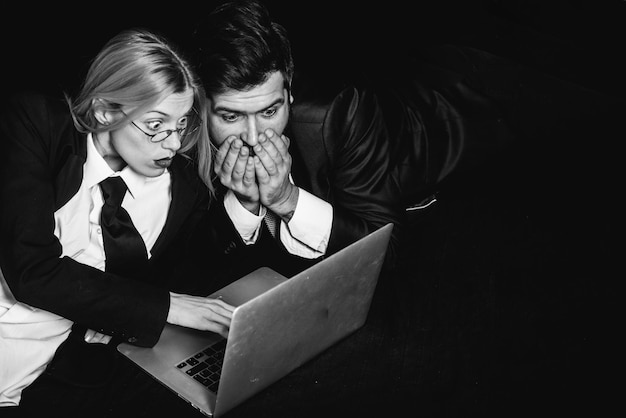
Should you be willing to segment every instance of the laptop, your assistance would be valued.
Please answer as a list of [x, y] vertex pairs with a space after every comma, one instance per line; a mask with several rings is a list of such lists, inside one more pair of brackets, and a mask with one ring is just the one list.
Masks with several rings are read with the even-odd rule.
[[365, 323], [380, 271], [383, 264], [393, 225], [388, 224], [289, 279], [266, 267], [254, 271], [212, 294], [235, 306], [227, 339], [215, 333], [166, 324], [158, 343], [152, 348], [139, 347], [124, 343], [118, 346], [119, 351], [206, 416], [215, 417], [220, 416], [286, 375], [321, 352], [358, 329]]

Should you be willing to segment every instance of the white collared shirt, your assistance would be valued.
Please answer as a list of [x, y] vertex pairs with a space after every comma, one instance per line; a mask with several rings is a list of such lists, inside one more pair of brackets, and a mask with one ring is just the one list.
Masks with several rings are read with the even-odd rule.
[[[280, 225], [280, 240], [287, 250], [292, 254], [307, 258], [316, 258], [325, 254], [331, 230], [333, 217], [333, 208], [329, 203], [300, 188], [297, 205], [293, 215], [288, 223], [281, 220]], [[254, 244], [257, 239], [261, 224], [266, 213], [266, 208], [262, 206], [258, 216], [253, 214], [243, 207], [232, 191], [228, 190], [224, 200], [224, 206], [235, 227], [246, 244]]]
[[[127, 184], [129, 192], [125, 196], [122, 205], [128, 212], [146, 245], [148, 256], [166, 221], [171, 199], [171, 176], [167, 170], [159, 177], [147, 178], [126, 167], [118, 172], [113, 172], [94, 146], [92, 136], [88, 135], [87, 159], [83, 167], [83, 178], [78, 192], [61, 208], [55, 212], [55, 233], [62, 246], [62, 255], [104, 271], [105, 257], [99, 218], [103, 201], [99, 182], [110, 176], [120, 175]], [[23, 390], [43, 372], [58, 347], [69, 335], [73, 322], [50, 312], [16, 301], [0, 272], [0, 407], [18, 404]]]
[[165, 223], [171, 199], [170, 187], [171, 183], [170, 173], [166, 170], [160, 177], [148, 178], [135, 172], [127, 166], [119, 172], [114, 172], [96, 150], [90, 135], [88, 139], [87, 161], [84, 166], [83, 181], [79, 190], [66, 204], [55, 213], [55, 234], [60, 240], [63, 246], [63, 256], [68, 256], [82, 263], [104, 270], [105, 258], [102, 234], [100, 226], [100, 216], [103, 200], [99, 183], [110, 176], [121, 176], [128, 187], [128, 192], [125, 196], [122, 205], [128, 212], [136, 228], [144, 240], [150, 258], [150, 252]]

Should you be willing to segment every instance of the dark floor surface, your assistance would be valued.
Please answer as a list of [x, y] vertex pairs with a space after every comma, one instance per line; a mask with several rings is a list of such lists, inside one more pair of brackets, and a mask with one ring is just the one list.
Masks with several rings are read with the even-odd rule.
[[508, 193], [500, 188], [484, 186], [472, 191], [469, 187], [451, 197], [443, 196], [418, 228], [422, 230], [404, 264], [405, 274], [379, 284], [368, 322], [361, 330], [234, 411], [233, 416], [248, 417], [260, 406], [262, 416], [543, 416], [610, 412], [616, 405], [617, 388], [613, 384], [617, 346], [609, 327], [614, 320], [609, 293], [615, 277], [603, 260], [610, 253], [609, 242], [596, 239], [597, 231], [580, 232], [582, 228], [572, 228], [577, 216], [554, 217], [540, 208], [526, 208], [527, 201], [510, 189]]

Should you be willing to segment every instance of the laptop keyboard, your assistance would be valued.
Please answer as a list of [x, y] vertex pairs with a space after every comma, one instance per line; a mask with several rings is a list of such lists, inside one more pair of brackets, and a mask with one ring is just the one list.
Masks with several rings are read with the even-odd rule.
[[194, 379], [213, 392], [217, 392], [224, 356], [227, 339], [224, 339], [219, 342], [207, 348], [200, 351], [177, 365], [177, 368], [190, 377]]

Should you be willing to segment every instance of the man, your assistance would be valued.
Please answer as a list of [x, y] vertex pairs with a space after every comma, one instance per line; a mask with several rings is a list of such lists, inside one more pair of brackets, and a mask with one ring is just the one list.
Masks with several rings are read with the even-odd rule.
[[[283, 214], [282, 232], [294, 233], [304, 189], [333, 208], [326, 255], [344, 238], [361, 234], [365, 231], [343, 227], [342, 219], [360, 220], [363, 227], [373, 210], [372, 190], [395, 197], [408, 218], [419, 215], [420, 201], [445, 188], [434, 207], [441, 208], [422, 231], [396, 227], [416, 244], [405, 249], [412, 258], [403, 266], [402, 285], [397, 287], [400, 303], [384, 303], [385, 314], [396, 309], [401, 326], [367, 330], [379, 344], [358, 345], [359, 340], [349, 341], [335, 358], [360, 360], [341, 376], [350, 376], [352, 386], [331, 378], [338, 373], [315, 370], [315, 382], [326, 380], [327, 394], [356, 416], [352, 408], [385, 413], [390, 404], [424, 408], [433, 401], [437, 412], [492, 408], [493, 399], [527, 399], [527, 388], [575, 376], [567, 386], [580, 393], [578, 367], [567, 367], [586, 354], [587, 339], [608, 316], [589, 314], [586, 303], [593, 292], [569, 307], [563, 301], [581, 290], [596, 289], [596, 278], [609, 275], [587, 274], [589, 281], [577, 280], [562, 271], [576, 253], [575, 272], [582, 277], [580, 266], [604, 251], [615, 212], [617, 156], [609, 142], [622, 131], [606, 128], [617, 125], [622, 107], [585, 89], [475, 49], [454, 47], [437, 48], [423, 61], [407, 55], [385, 63], [386, 71], [370, 81], [335, 90], [330, 84], [306, 84], [294, 71], [284, 30], [257, 3], [241, 2], [219, 6], [195, 35], [200, 45], [200, 72], [210, 100], [208, 118], [213, 142], [221, 146], [216, 165], [221, 181], [229, 190], [225, 206], [240, 204], [259, 216], [250, 236], [261, 240], [267, 235], [256, 231], [265, 207]], [[502, 155], [512, 141], [511, 128], [519, 139], [511, 148], [517, 153], [516, 159], [493, 158], [502, 170], [489, 170], [488, 157]], [[485, 177], [464, 176], [461, 192], [449, 200], [448, 185], [477, 167]], [[555, 380], [545, 380], [545, 364], [564, 373]], [[522, 378], [503, 379], [502, 372], [521, 369]], [[564, 336], [562, 343], [551, 357], [545, 347]], [[382, 396], [372, 388], [375, 380], [389, 390]], [[552, 318], [538, 329], [527, 320]], [[338, 71], [339, 62], [327, 59], [322, 64]], [[292, 184], [283, 181], [291, 165]], [[299, 186], [295, 211], [293, 185]], [[377, 393], [370, 403], [362, 393]], [[590, 262], [594, 269], [608, 264]], [[422, 385], [423, 394], [409, 384]], [[281, 122], [267, 126], [276, 117]]]
[[[290, 148], [291, 134], [286, 135], [293, 99], [291, 92], [293, 62], [286, 33], [280, 26], [273, 25], [262, 5], [253, 3], [239, 5], [235, 3], [216, 9], [196, 35], [199, 46], [202, 77], [210, 99], [208, 122], [211, 138], [218, 147], [215, 170], [226, 189], [224, 205], [244, 240], [249, 243], [267, 238], [263, 221], [266, 211], [276, 215], [279, 221], [279, 241], [289, 254], [306, 259], [315, 259], [334, 252], [389, 222], [399, 223], [399, 209], [394, 192], [386, 186], [386, 171], [389, 166], [387, 142], [374, 140], [381, 127], [369, 113], [371, 109], [361, 105], [356, 111], [361, 120], [373, 120], [374, 124], [355, 124], [350, 136], [344, 135], [340, 125], [332, 135], [332, 146], [342, 153], [332, 156], [336, 149], [324, 149], [324, 143], [304, 143], [299, 137]], [[285, 260], [276, 263], [276, 267], [285, 271]], [[398, 238], [393, 238], [390, 253], [390, 258]], [[333, 157], [337, 159], [329, 166], [325, 160]], [[256, 59], [249, 60], [253, 51], [257, 51]], [[312, 155], [306, 146], [312, 146], [316, 155]], [[230, 32], [224, 30], [228, 25], [236, 29]], [[336, 171], [334, 165], [342, 167], [342, 171]]]
[[[474, 138], [485, 138], [483, 149], [489, 149], [488, 142], [504, 141], [506, 130], [497, 112], [477, 95], [464, 96], [453, 82], [448, 82], [450, 102], [435, 103], [436, 93], [409, 78], [395, 90], [356, 85], [334, 90], [328, 85], [320, 87], [295, 77], [289, 39], [283, 27], [272, 20], [267, 9], [256, 1], [228, 2], [217, 7], [197, 29], [194, 35], [200, 63], [199, 70], [209, 98], [208, 125], [212, 140], [219, 148], [216, 158], [215, 171], [226, 190], [223, 204], [246, 244], [264, 240], [268, 235], [262, 221], [268, 212], [280, 218], [279, 241], [288, 254], [313, 260], [332, 253], [389, 222], [401, 225], [407, 213], [425, 206], [423, 200], [431, 196], [441, 181], [469, 159], [484, 160], [471, 145]], [[403, 228], [396, 228], [388, 250], [388, 265], [393, 265]], [[469, 117], [462, 116], [454, 102], [466, 107], [477, 105]], [[263, 253], [262, 260], [276, 260], [260, 249], [269, 245], [249, 246]], [[277, 262], [277, 268], [284, 268], [285, 262]]]

